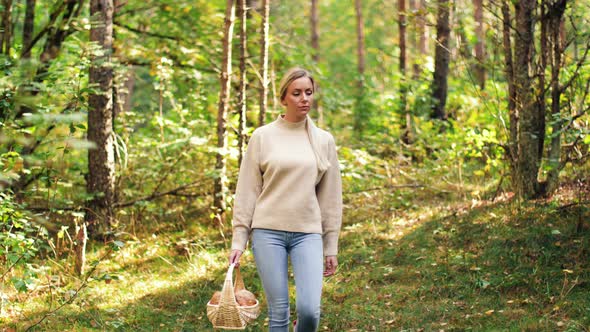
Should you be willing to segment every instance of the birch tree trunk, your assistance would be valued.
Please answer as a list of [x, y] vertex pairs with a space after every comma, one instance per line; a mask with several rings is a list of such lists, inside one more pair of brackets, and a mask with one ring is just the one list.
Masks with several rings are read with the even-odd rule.
[[240, 58], [239, 62], [240, 76], [240, 83], [238, 100], [239, 122], [238, 149], [239, 147], [238, 166], [241, 165], [242, 159], [245, 153], [246, 147], [247, 111], [246, 86], [247, 84], [246, 68], [247, 48], [247, 7], [246, 0], [239, 0], [240, 11], [239, 9], [240, 17]]
[[261, 49], [261, 76], [262, 80], [261, 84], [260, 99], [259, 124], [261, 126], [265, 124], [267, 108], [268, 86], [268, 59], [269, 41], [268, 43], [269, 35], [269, 21], [270, 7], [269, 0], [263, 0], [262, 6]]
[[[101, 51], [93, 55], [89, 73], [89, 85], [95, 86], [96, 92], [89, 94], [88, 125], [88, 140], [93, 143], [94, 147], [88, 150], [88, 167], [87, 190], [94, 197], [88, 203], [85, 218], [89, 236], [95, 236], [108, 237], [113, 223], [113, 208], [115, 192], [115, 177], [114, 136], [112, 124], [113, 104], [112, 94], [113, 88], [113, 72], [111, 60], [113, 37], [113, 0], [91, 0], [90, 5], [91, 25], [90, 40], [98, 45]], [[83, 263], [79, 268], [79, 272], [83, 272], [84, 268]], [[79, 232], [85, 232], [82, 226]]]
[[216, 169], [217, 175], [214, 185], [214, 212], [216, 221], [220, 226], [225, 224], [226, 200], [228, 190], [227, 185], [225, 150], [227, 149], [227, 117], [229, 104], [232, 64], [231, 65], [233, 32], [233, 28], [235, 17], [235, 4], [234, 0], [226, 0], [226, 7], [223, 43], [222, 70], [220, 78], [220, 89], [217, 120], [217, 146], [218, 150], [216, 158]]

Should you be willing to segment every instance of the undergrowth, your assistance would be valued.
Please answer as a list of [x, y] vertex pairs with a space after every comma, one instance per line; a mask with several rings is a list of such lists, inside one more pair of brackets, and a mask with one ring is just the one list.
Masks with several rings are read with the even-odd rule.
[[[457, 199], [446, 191], [429, 188], [380, 188], [366, 191], [348, 188], [345, 197], [345, 217], [342, 231], [337, 275], [325, 279], [320, 331], [587, 331], [590, 324], [590, 262], [590, 227], [586, 188], [563, 187], [552, 199], [523, 202], [505, 195], [494, 201]], [[122, 235], [123, 248], [100, 261], [87, 286], [73, 299], [68, 298], [83, 280], [72, 275], [68, 259], [47, 261], [44, 282], [28, 293], [7, 292], [3, 301], [1, 322], [4, 331], [67, 331], [214, 331], [206, 316], [206, 304], [213, 292], [221, 289], [227, 266], [228, 242], [208, 220], [194, 221], [183, 226], [162, 222], [158, 229], [144, 229], [144, 234]], [[242, 259], [242, 271], [246, 285], [261, 300], [262, 314], [247, 330], [264, 332], [267, 328], [266, 303], [250, 251]], [[109, 248], [95, 243], [87, 251], [91, 261], [104, 255]], [[68, 299], [72, 302], [49, 316], [50, 310]]]

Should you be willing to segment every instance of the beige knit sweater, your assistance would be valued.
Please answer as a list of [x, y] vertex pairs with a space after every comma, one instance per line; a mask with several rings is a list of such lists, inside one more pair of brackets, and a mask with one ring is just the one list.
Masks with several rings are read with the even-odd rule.
[[233, 216], [233, 231], [232, 248], [244, 251], [252, 229], [257, 228], [296, 232], [322, 234], [325, 257], [336, 255], [338, 251], [338, 240], [342, 216], [342, 189], [340, 172], [334, 139], [328, 132], [318, 129], [322, 152], [327, 154], [331, 166], [324, 172], [319, 172], [306, 128], [306, 120], [296, 123], [288, 122], [279, 116], [277, 120], [255, 130], [251, 138], [240, 168], [235, 198]]

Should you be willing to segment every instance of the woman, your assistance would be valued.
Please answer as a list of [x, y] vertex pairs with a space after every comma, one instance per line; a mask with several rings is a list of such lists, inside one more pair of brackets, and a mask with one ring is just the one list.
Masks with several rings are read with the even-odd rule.
[[341, 224], [342, 209], [341, 178], [334, 139], [331, 134], [316, 127], [308, 115], [311, 109], [315, 87], [313, 78], [307, 71], [293, 67], [282, 80], [280, 88], [280, 100], [286, 111], [270, 124], [255, 129], [240, 168], [234, 205], [232, 250], [229, 261], [238, 264], [251, 233], [252, 249], [268, 303], [269, 327], [271, 332], [288, 331], [289, 322], [288, 257], [290, 257], [295, 279], [297, 317], [295, 331], [300, 332], [316, 331], [319, 325], [322, 276], [334, 275], [337, 265], [338, 238]]

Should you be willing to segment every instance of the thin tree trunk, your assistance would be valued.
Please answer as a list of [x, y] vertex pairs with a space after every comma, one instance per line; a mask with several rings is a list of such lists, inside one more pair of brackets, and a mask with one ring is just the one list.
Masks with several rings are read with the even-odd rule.
[[88, 226], [88, 234], [93, 237], [98, 236], [102, 237], [109, 236], [114, 219], [113, 208], [115, 193], [114, 133], [112, 128], [113, 101], [112, 97], [113, 81], [113, 71], [111, 63], [113, 23], [113, 0], [91, 0], [90, 7], [91, 23], [90, 40], [100, 46], [102, 53], [93, 55], [89, 75], [89, 84], [95, 86], [97, 92], [89, 94], [88, 127], [88, 140], [96, 146], [88, 151], [88, 169], [87, 187], [88, 193], [93, 194], [93, 199], [89, 202], [85, 220]]
[[311, 28], [311, 46], [313, 50], [312, 58], [316, 65], [319, 61], [320, 56], [319, 51], [319, 35], [318, 24], [319, 20], [318, 11], [318, 0], [311, 0], [311, 14], [310, 18]]
[[399, 68], [403, 78], [405, 78], [406, 66], [406, 23], [407, 25], [406, 18], [407, 16], [406, 11], [405, 0], [398, 0], [398, 7], [399, 17], [398, 21], [399, 33], [399, 47], [400, 51], [399, 58]]
[[357, 28], [357, 63], [357, 67], [359, 78], [358, 84], [360, 92], [364, 90], [364, 82], [365, 60], [365, 54], [364, 45], [365, 41], [364, 30], [364, 26], [362, 12], [362, 4], [361, 0], [355, 0], [355, 5]]
[[411, 27], [411, 36], [410, 40], [411, 42], [410, 49], [415, 52], [411, 54], [412, 60], [412, 74], [413, 78], [416, 79], [420, 76], [420, 65], [419, 56], [416, 55], [419, 49], [417, 24], [418, 20], [418, 12], [420, 4], [420, 0], [409, 0], [409, 8], [411, 12], [411, 18], [409, 22], [409, 26]]
[[21, 58], [25, 59], [29, 59], [31, 56], [31, 50], [30, 45], [32, 42], [34, 30], [34, 26], [35, 10], [36, 0], [26, 0], [26, 4], [25, 19], [23, 27], [23, 47], [21, 55]]
[[[508, 100], [509, 122], [510, 131], [509, 154], [511, 162], [511, 165], [514, 165], [517, 158], [517, 150], [516, 145], [518, 137], [518, 112], [515, 101], [516, 93], [514, 82], [514, 68], [512, 50], [511, 33], [512, 19], [511, 21], [510, 9], [508, 5], [507, 0], [503, 0], [502, 3], [503, 27], [503, 46], [504, 50], [505, 72], [508, 84]], [[514, 174], [514, 168], [512, 173]]]
[[[545, 120], [546, 106], [546, 80], [547, 58], [550, 56], [548, 48], [548, 40], [547, 33], [548, 31], [547, 20], [542, 18], [545, 14], [546, 4], [546, 0], [541, 0], [540, 3], [539, 17], [541, 17], [540, 24], [541, 22], [540, 41], [540, 52], [539, 56], [540, 62], [540, 67], [537, 68], [538, 85], [536, 97], [537, 117], [539, 125], [539, 132], [545, 134], [546, 128]], [[539, 156], [543, 156], [544, 144], [544, 140], [538, 140], [538, 150]]]
[[448, 88], [447, 83], [449, 68], [450, 55], [449, 48], [449, 38], [450, 34], [449, 19], [449, 0], [438, 0], [437, 33], [435, 56], [435, 69], [433, 77], [433, 89], [432, 87], [434, 101], [432, 109], [432, 118], [444, 120], [447, 118], [445, 110], [446, 101]]
[[222, 71], [220, 78], [220, 90], [217, 123], [217, 143], [218, 151], [216, 159], [216, 170], [218, 175], [215, 180], [214, 189], [214, 205], [216, 222], [221, 226], [225, 224], [226, 202], [227, 190], [226, 161], [224, 152], [227, 147], [227, 117], [229, 104], [232, 66], [231, 67], [233, 28], [235, 17], [235, 4], [234, 0], [226, 0], [226, 7], [223, 43]]
[[479, 86], [482, 90], [485, 88], [486, 74], [485, 63], [486, 59], [485, 50], [485, 38], [483, 16], [483, 0], [473, 0], [474, 8], [475, 30], [477, 41], [474, 48], [475, 54], [476, 62], [474, 70], [476, 80]]
[[246, 70], [247, 46], [247, 11], [246, 0], [239, 0], [240, 10], [239, 9], [240, 17], [240, 62], [239, 66], [240, 72], [240, 81], [238, 106], [239, 114], [239, 125], [238, 144], [239, 150], [238, 165], [241, 165], [242, 159], [245, 153], [246, 148], [247, 110], [246, 88], [247, 82]]
[[75, 272], [79, 275], [83, 275], [85, 271], [86, 263], [86, 258], [85, 253], [87, 242], [87, 227], [84, 221], [77, 229], [75, 238], [76, 244], [74, 248], [75, 254]]
[[538, 133], [538, 110], [532, 89], [532, 74], [534, 38], [534, 15], [536, 7], [536, 0], [522, 0], [515, 3], [516, 31], [516, 39], [514, 44], [515, 54], [514, 73], [515, 101], [518, 112], [517, 155], [517, 160], [514, 168], [516, 172], [513, 177], [516, 192], [521, 197], [527, 198], [536, 196], [538, 187], [538, 172], [540, 164], [540, 157], [538, 148], [539, 140], [544, 138], [544, 133]]
[[[310, 18], [311, 30], [311, 46], [313, 50], [312, 58], [313, 62], [317, 65], [320, 59], [319, 36], [319, 21], [318, 4], [318, 0], [311, 0], [311, 14]], [[317, 110], [318, 114], [318, 125], [322, 126], [324, 122], [323, 111], [319, 102], [320, 100], [319, 95], [317, 90], [316, 91], [316, 95], [313, 101], [313, 109]], [[318, 88], [316, 85], [316, 90]]]
[[12, 29], [12, 0], [3, 0], [2, 3], [4, 9], [2, 13], [2, 17], [0, 29], [2, 29], [2, 33], [0, 35], [0, 53], [4, 54], [9, 55], [11, 45]]
[[416, 2], [419, 14], [417, 21], [417, 28], [419, 36], [419, 50], [422, 57], [428, 56], [429, 52], [428, 43], [429, 35], [428, 28], [426, 24], [427, 19], [426, 17], [427, 15], [426, 0], [416, 0]]
[[261, 126], [265, 124], [267, 108], [268, 84], [268, 61], [269, 41], [268, 43], [269, 35], [269, 28], [270, 0], [263, 0], [262, 9], [262, 22], [261, 45], [261, 73], [262, 81], [261, 83], [260, 100], [259, 125]]
[[402, 130], [403, 130], [402, 140], [408, 145], [411, 141], [410, 135], [411, 133], [411, 115], [407, 106], [407, 100], [406, 95], [407, 89], [406, 66], [406, 33], [407, 17], [405, 0], [398, 0], [398, 9], [399, 17], [398, 21], [399, 37], [399, 68], [401, 76], [400, 87], [400, 110], [404, 117], [403, 126]]
[[565, 39], [562, 32], [564, 23], [563, 16], [567, 4], [567, 0], [559, 0], [554, 2], [549, 11], [551, 15], [550, 27], [552, 47], [551, 94], [551, 109], [552, 133], [549, 154], [549, 170], [546, 182], [545, 191], [543, 194], [551, 194], [559, 187], [559, 173], [563, 166], [561, 162], [561, 135], [563, 120], [562, 120], [560, 100], [562, 92], [562, 88], [559, 81], [559, 76], [561, 68], [562, 42]]
[[355, 133], [360, 137], [362, 137], [365, 119], [368, 117], [366, 108], [363, 110], [365, 94], [364, 80], [365, 62], [365, 45], [364, 26], [362, 12], [362, 5], [361, 0], [355, 0], [356, 23], [357, 23], [356, 29], [357, 33], [357, 60], [358, 82], [357, 81], [358, 91], [357, 104], [354, 110], [354, 123], [353, 125]]

